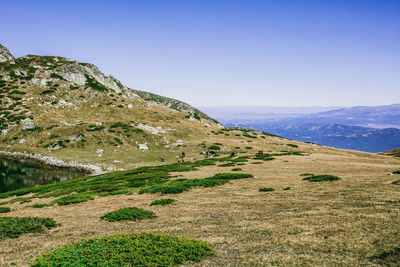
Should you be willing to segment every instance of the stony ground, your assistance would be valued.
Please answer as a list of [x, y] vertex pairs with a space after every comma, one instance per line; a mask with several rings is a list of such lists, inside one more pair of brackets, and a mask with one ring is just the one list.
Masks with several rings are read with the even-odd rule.
[[[156, 232], [189, 237], [206, 241], [217, 251], [218, 255], [196, 264], [200, 266], [255, 265], [302, 266], [373, 266], [382, 263], [371, 257], [399, 246], [400, 229], [398, 225], [400, 218], [400, 186], [392, 184], [400, 175], [388, 175], [391, 171], [400, 169], [400, 158], [330, 149], [302, 143], [299, 148], [307, 156], [284, 156], [259, 164], [252, 164], [253, 160], [241, 166], [242, 172], [254, 174], [254, 179], [235, 180], [224, 185], [211, 188], [198, 188], [176, 195], [139, 194], [98, 197], [92, 201], [64, 206], [55, 206], [38, 209], [25, 207], [37, 203], [44, 203], [52, 199], [34, 199], [31, 203], [9, 205], [14, 211], [0, 216], [36, 216], [53, 218], [62, 225], [41, 234], [28, 234], [15, 239], [7, 239], [0, 242], [0, 262], [5, 266], [13, 265], [27, 266], [38, 256], [54, 248], [86, 238], [105, 236], [115, 233]], [[154, 211], [158, 218], [136, 222], [122, 222], [112, 223], [101, 221], [99, 217], [110, 211], [129, 206], [135, 206]], [[232, 167], [205, 166], [196, 171], [180, 173], [185, 178], [203, 178], [221, 172], [230, 172]], [[302, 173], [339, 175], [341, 181], [313, 183], [302, 180]], [[177, 200], [175, 204], [164, 206], [148, 206], [151, 202], [162, 197], [171, 197]], [[281, 139], [269, 138], [265, 142], [256, 143], [255, 148], [268, 149]], [[271, 192], [258, 192], [260, 187], [270, 187], [276, 190]], [[290, 186], [290, 190], [282, 189]]]

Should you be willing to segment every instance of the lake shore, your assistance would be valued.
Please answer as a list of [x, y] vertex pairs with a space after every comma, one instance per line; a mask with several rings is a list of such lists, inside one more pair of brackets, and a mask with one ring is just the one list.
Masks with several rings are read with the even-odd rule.
[[65, 161], [51, 157], [38, 154], [33, 154], [18, 152], [0, 151], [0, 156], [14, 157], [17, 158], [33, 159], [44, 163], [45, 164], [57, 167], [68, 168], [75, 168], [83, 170], [89, 172], [90, 175], [96, 175], [104, 173], [102, 167], [94, 164], [84, 164], [72, 161]]

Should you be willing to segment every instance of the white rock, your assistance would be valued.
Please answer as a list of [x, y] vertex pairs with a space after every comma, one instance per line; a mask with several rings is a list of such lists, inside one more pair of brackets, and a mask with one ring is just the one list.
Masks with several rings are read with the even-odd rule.
[[19, 144], [21, 144], [25, 143], [26, 140], [24, 139], [20, 139], [19, 142]]
[[140, 150], [144, 151], [149, 149], [147, 145], [147, 143], [143, 144], [139, 144], [138, 146], [139, 150]]
[[182, 140], [178, 140], [172, 145], [177, 146], [183, 146], [183, 141]]
[[100, 122], [95, 122], [96, 127], [97, 126], [100, 126], [104, 123]]
[[[163, 127], [160, 126], [156, 127], [154, 127], [142, 124], [138, 124], [136, 127], [145, 131], [149, 132], [153, 134], [163, 134], [167, 132], [161, 128]], [[135, 125], [130, 125], [133, 126]]]
[[134, 106], [132, 104], [128, 104], [127, 108], [128, 107], [130, 109], [132, 109]]
[[24, 130], [26, 130], [35, 128], [35, 126], [34, 122], [33, 122], [28, 118], [23, 120], [22, 121], [23, 125], [21, 129]]

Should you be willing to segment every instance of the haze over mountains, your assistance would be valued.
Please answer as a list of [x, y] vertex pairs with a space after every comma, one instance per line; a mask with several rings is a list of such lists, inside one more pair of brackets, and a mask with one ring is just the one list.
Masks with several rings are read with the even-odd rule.
[[[311, 142], [333, 147], [377, 153], [396, 148], [400, 146], [400, 104], [387, 105], [370, 107], [366, 106], [359, 106], [347, 108], [325, 108], [321, 107], [299, 108], [284, 108], [270, 107], [253, 109], [249, 109], [237, 107], [233, 109], [226, 108], [226, 113], [222, 108], [218, 109], [212, 108], [202, 108], [202, 110], [219, 120], [227, 126], [240, 126], [254, 128], [284, 137], [301, 141]], [[318, 112], [306, 113], [313, 110]]]

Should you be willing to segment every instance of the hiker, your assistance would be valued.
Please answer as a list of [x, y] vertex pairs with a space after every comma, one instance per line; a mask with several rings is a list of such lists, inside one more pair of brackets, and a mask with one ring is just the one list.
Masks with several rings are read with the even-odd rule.
[[181, 157], [183, 160], [185, 157], [185, 152], [182, 152]]
[[231, 152], [230, 157], [231, 158], [235, 157], [235, 152]]

